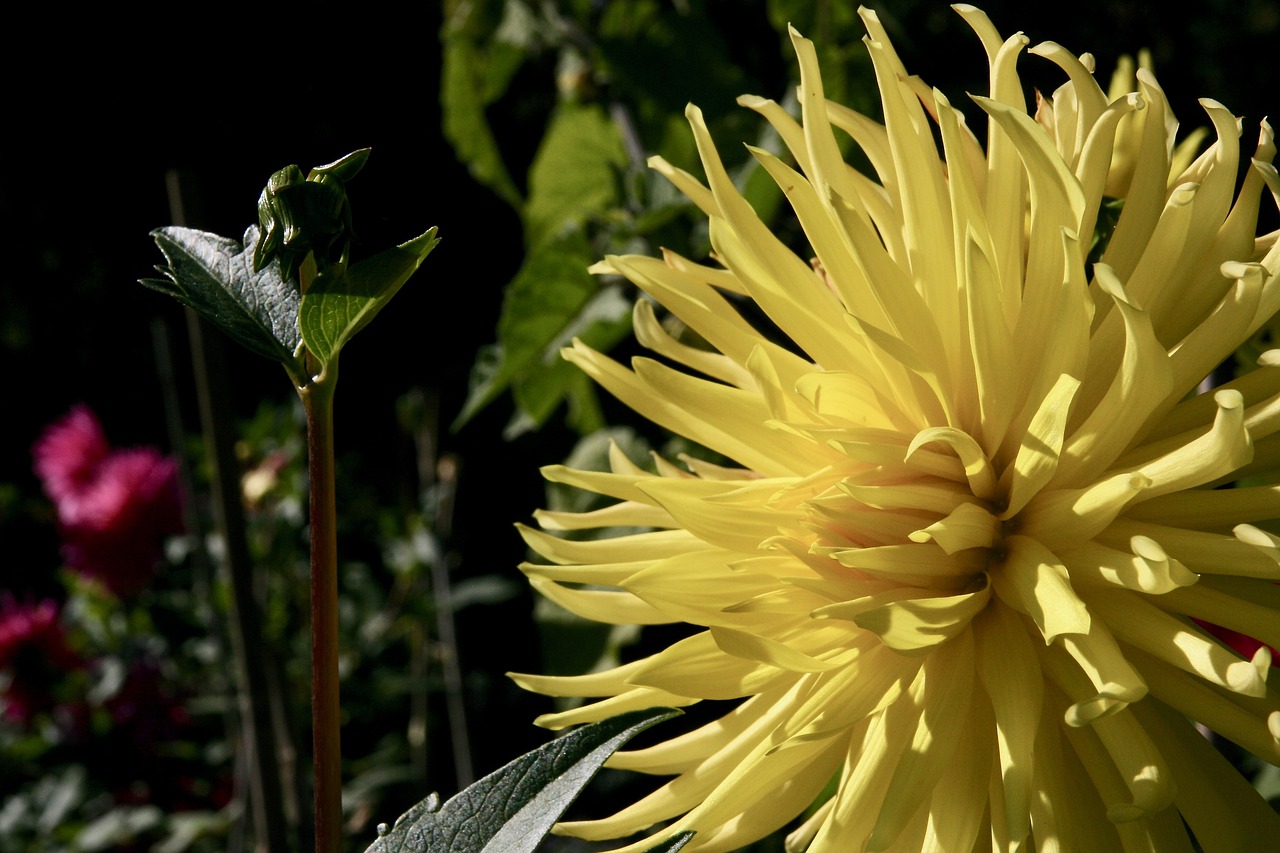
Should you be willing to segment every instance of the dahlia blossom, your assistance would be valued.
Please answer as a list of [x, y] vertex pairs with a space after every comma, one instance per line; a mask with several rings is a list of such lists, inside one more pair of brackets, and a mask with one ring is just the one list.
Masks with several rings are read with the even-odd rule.
[[20, 604], [9, 594], [0, 595], [0, 709], [6, 719], [21, 725], [29, 724], [36, 714], [54, 707], [59, 685], [67, 674], [83, 666], [83, 661], [70, 647], [60, 620], [59, 607], [54, 601], [45, 599], [37, 604]]
[[[1280, 764], [1280, 694], [1266, 682], [1280, 633], [1280, 486], [1280, 350], [1265, 351], [1256, 367], [1199, 395], [1196, 387], [1280, 309], [1279, 234], [1255, 236], [1260, 196], [1280, 193], [1272, 133], [1265, 121], [1238, 193], [1240, 122], [1221, 104], [1201, 101], [1217, 138], [1202, 154], [1174, 143], [1175, 120], [1149, 69], [1130, 70], [1106, 91], [1093, 79], [1094, 60], [1047, 42], [1028, 51], [1061, 67], [1067, 82], [1028, 113], [1015, 65], [1028, 40], [1002, 37], [978, 9], [955, 7], [977, 34], [990, 64], [990, 96], [973, 98], [986, 116], [985, 145], [943, 94], [908, 75], [873, 11], [861, 11], [883, 105], [883, 124], [825, 99], [812, 43], [792, 33], [801, 71], [801, 122], [762, 97], [739, 100], [775, 127], [796, 167], [764, 150], [751, 151], [786, 194], [812, 249], [799, 256], [772, 234], [732, 184], [696, 107], [687, 109], [706, 182], [658, 158], [651, 162], [709, 217], [713, 259], [608, 257], [594, 272], [624, 276], [648, 295], [634, 309], [637, 340], [657, 355], [622, 365], [576, 342], [565, 356], [635, 411], [729, 460], [659, 459], [651, 473], [614, 450], [609, 473], [547, 467], [546, 478], [615, 499], [607, 508], [585, 513], [541, 512], [523, 537], [546, 562], [523, 566], [537, 590], [581, 615], [612, 624], [688, 623], [690, 635], [651, 656], [580, 677], [514, 676], [521, 685], [549, 695], [598, 699], [538, 721], [555, 729], [639, 708], [727, 699], [722, 716], [659, 744], [616, 754], [610, 766], [675, 777], [607, 819], [561, 824], [560, 831], [587, 839], [621, 838], [659, 826], [627, 852], [694, 829], [689, 851], [733, 850], [804, 816], [787, 840], [789, 851], [1170, 850], [1277, 850], [1280, 818], [1197, 730], [1198, 723]], [[1199, 619], [1258, 640], [1248, 659], [1200, 627]], [[875, 176], [858, 173], [841, 158], [837, 128], [863, 150]], [[624, 527], [603, 538], [563, 538], [561, 534]], [[695, 334], [681, 340], [654, 304]], [[746, 318], [763, 314], [777, 328], [766, 333]], [[1123, 206], [1113, 230], [1099, 211]]]
[[162, 555], [163, 538], [182, 531], [181, 503], [176, 462], [154, 448], [111, 449], [99, 420], [88, 407], [80, 405], [45, 430], [33, 449], [35, 469], [56, 508], [63, 542], [63, 555], [71, 569], [100, 581], [111, 592], [120, 596], [135, 594], [148, 584]]

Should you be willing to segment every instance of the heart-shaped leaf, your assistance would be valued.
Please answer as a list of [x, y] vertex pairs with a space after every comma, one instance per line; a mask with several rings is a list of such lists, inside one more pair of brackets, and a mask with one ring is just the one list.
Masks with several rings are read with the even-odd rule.
[[[435, 794], [412, 808], [398, 819], [394, 827], [377, 839], [365, 853], [430, 853], [447, 850], [451, 853], [530, 853], [609, 756], [638, 732], [681, 713], [673, 709], [659, 708], [626, 713], [575, 730], [517, 759], [458, 793], [441, 807]], [[659, 847], [663, 851], [676, 851], [684, 841], [675, 846]]]
[[152, 235], [168, 263], [167, 267], [156, 267], [166, 278], [140, 280], [143, 285], [170, 295], [191, 308], [250, 350], [285, 365], [295, 375], [301, 375], [301, 368], [295, 356], [301, 337], [298, 322], [300, 299], [297, 289], [282, 278], [278, 264], [273, 263], [254, 273], [252, 247], [257, 241], [257, 227], [246, 230], [244, 245], [212, 233], [176, 226], [153, 230]]

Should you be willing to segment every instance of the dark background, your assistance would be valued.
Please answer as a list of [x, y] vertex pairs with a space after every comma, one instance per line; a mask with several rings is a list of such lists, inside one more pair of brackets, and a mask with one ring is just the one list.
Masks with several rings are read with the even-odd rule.
[[[0, 157], [0, 417], [6, 449], [0, 456], [0, 484], [8, 484], [0, 510], [0, 588], [41, 590], [57, 562], [53, 526], [30, 525], [30, 506], [41, 501], [28, 450], [42, 427], [81, 401], [98, 411], [114, 444], [168, 444], [150, 327], [157, 317], [171, 329], [178, 380], [191, 376], [181, 306], [136, 284], [161, 259], [147, 232], [172, 222], [164, 176], [173, 168], [188, 174], [200, 227], [236, 238], [256, 216], [256, 196], [270, 173], [287, 164], [320, 165], [362, 146], [374, 148], [366, 169], [350, 188], [360, 255], [439, 226], [442, 243], [386, 313], [344, 353], [336, 423], [339, 454], [358, 458], [361, 477], [375, 490], [393, 481], [385, 472], [413, 463], [395, 422], [394, 400], [413, 386], [436, 390], [446, 424], [461, 407], [475, 350], [492, 339], [504, 287], [521, 263], [522, 239], [517, 215], [459, 166], [439, 130], [441, 4], [430, 1], [383, 13], [363, 5], [330, 18], [210, 6], [127, 20], [106, 10], [73, 19], [35, 10], [33, 23], [9, 29], [1, 60]], [[1276, 55], [1280, 2], [1200, 2], [1180, 16], [1163, 2], [1028, 4], [1000, 0], [982, 4], [1002, 34], [1024, 29], [1034, 44], [1050, 37], [1074, 52], [1094, 51], [1104, 85], [1117, 55], [1147, 46], [1184, 129], [1207, 123], [1194, 100], [1210, 94], [1244, 118], [1243, 144], [1252, 152], [1258, 119], [1280, 105]], [[500, 436], [512, 407], [503, 399], [443, 444], [464, 462], [456, 525], [463, 562], [477, 572], [515, 571], [524, 549], [511, 526], [541, 504], [539, 466], [562, 460], [575, 438], [559, 424], [509, 443]], [[986, 61], [975, 37], [944, 3], [878, 3], [906, 65], [959, 103], [961, 91], [985, 92]], [[520, 182], [550, 109], [554, 63], [531, 63], [492, 116], [513, 176]], [[707, 0], [706, 9], [731, 36], [734, 55], [768, 97], [779, 97], [786, 78], [759, 1]], [[476, 659], [496, 668], [540, 670], [528, 625], [481, 615], [465, 625]], [[250, 353], [228, 348], [237, 415], [251, 415], [261, 399], [287, 400], [291, 392], [282, 371]], [[1064, 79], [1052, 63], [1027, 55], [1019, 61], [1026, 78], [1050, 91]], [[493, 709], [532, 742], [540, 739], [520, 709]], [[196, 426], [194, 394], [184, 387], [180, 402], [190, 429]], [[515, 752], [504, 755], [477, 759], [485, 771]]]

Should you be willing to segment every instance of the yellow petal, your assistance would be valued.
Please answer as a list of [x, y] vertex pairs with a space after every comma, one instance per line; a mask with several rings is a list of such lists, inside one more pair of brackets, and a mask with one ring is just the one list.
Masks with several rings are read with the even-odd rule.
[[1086, 542], [1080, 547], [1062, 551], [1061, 556], [1073, 580], [1097, 584], [1111, 584], [1146, 593], [1161, 594], [1196, 583], [1199, 577], [1179, 561], [1169, 556], [1157, 541], [1146, 536], [1137, 535], [1130, 539], [1128, 551], [1107, 547], [1096, 542]]
[[973, 696], [974, 647], [971, 632], [962, 632], [950, 643], [940, 647], [926, 662], [910, 690], [911, 697], [921, 711], [909, 748], [902, 754], [888, 783], [883, 806], [867, 845], [867, 851], [884, 851], [894, 843], [920, 804], [941, 780], [943, 771], [970, 723], [970, 706]]
[[1043, 698], [1043, 682], [1035, 652], [1021, 621], [1009, 608], [997, 603], [986, 609], [974, 622], [978, 668], [982, 686], [990, 699], [996, 722], [1000, 780], [1005, 808], [1005, 827], [1010, 840], [1025, 839], [1030, 831], [1034, 746], [1039, 728]]
[[1094, 696], [1076, 700], [1064, 717], [1066, 723], [1071, 726], [1087, 725], [1098, 719], [1116, 713], [1147, 695], [1148, 688], [1140, 673], [1130, 664], [1109, 630], [1100, 620], [1093, 620], [1087, 634], [1069, 634], [1062, 637], [1062, 647], [1073, 659], [1098, 692]]
[[1153, 695], [1176, 710], [1273, 764], [1280, 764], [1280, 699], [1274, 695], [1263, 697], [1245, 697], [1202, 680], [1180, 669], [1131, 647], [1126, 653], [1143, 674]]
[[1046, 645], [1062, 634], [1085, 634], [1090, 630], [1089, 610], [1073, 591], [1065, 568], [1058, 557], [1037, 541], [1025, 536], [1015, 535], [1006, 538], [1006, 554], [1003, 565], [991, 573], [992, 586], [1002, 601], [1011, 607], [1030, 616], [1039, 628]]
[[1177, 781], [1175, 804], [1205, 853], [1264, 853], [1273, 849], [1276, 839], [1280, 838], [1280, 816], [1261, 799], [1238, 771], [1229, 765], [1219, 752], [1184, 719], [1158, 703], [1148, 702], [1135, 707], [1134, 712], [1144, 728], [1160, 743], [1161, 752]]
[[911, 459], [924, 445], [935, 442], [944, 443], [952, 449], [963, 465], [965, 474], [974, 495], [980, 499], [989, 500], [996, 496], [996, 478], [986, 454], [978, 443], [969, 435], [960, 430], [949, 427], [932, 427], [920, 431], [915, 435], [906, 451], [906, 459]]
[[949, 555], [965, 549], [990, 547], [997, 542], [1000, 532], [999, 519], [975, 503], [961, 503], [945, 518], [911, 534], [910, 538], [916, 542], [935, 541]]
[[1211, 579], [1206, 583], [1174, 590], [1151, 599], [1156, 606], [1237, 631], [1271, 646], [1280, 648], [1280, 608], [1273, 604], [1268, 605], [1255, 600], [1275, 587], [1260, 581], [1252, 584], [1244, 595], [1235, 595], [1218, 588]]
[[638, 687], [597, 702], [566, 711], [541, 715], [534, 720], [535, 725], [552, 730], [558, 730], [584, 723], [600, 721], [626, 712], [661, 707], [682, 707], [695, 703], [698, 699], [670, 693], [665, 691], [643, 687]]
[[793, 672], [803, 673], [829, 671], [839, 664], [814, 658], [787, 645], [762, 636], [717, 625], [709, 630], [717, 646], [723, 651], [735, 657], [743, 658]]
[[720, 649], [709, 632], [703, 632], [677, 642], [645, 660], [644, 665], [628, 677], [631, 684], [661, 691], [705, 699], [733, 699], [761, 692], [771, 685], [783, 683], [794, 678], [793, 674], [776, 667], [728, 654]]
[[922, 654], [962, 633], [973, 617], [985, 607], [990, 598], [990, 587], [984, 583], [981, 589], [956, 595], [927, 598], [911, 598], [862, 612], [853, 617], [853, 621], [860, 627], [877, 635], [885, 645], [904, 654]]
[[559, 512], [544, 510], [535, 511], [534, 518], [544, 530], [568, 531], [614, 526], [623, 527], [657, 527], [672, 528], [677, 526], [671, 516], [659, 507], [635, 502], [623, 502], [589, 512]]
[[1062, 373], [1053, 388], [1041, 403], [1022, 440], [1013, 464], [1004, 471], [1001, 482], [1002, 491], [1007, 495], [1007, 503], [1001, 513], [1001, 519], [1008, 519], [1023, 509], [1035, 494], [1054, 476], [1063, 442], [1068, 412], [1074, 395], [1080, 384], [1074, 377]]
[[[1165, 349], [1156, 338], [1149, 315], [1130, 302], [1124, 288], [1109, 267], [1098, 263], [1094, 268], [1096, 285], [1112, 298], [1124, 325], [1124, 350], [1118, 370], [1115, 365], [1116, 355], [1099, 344], [1106, 332], [1099, 331], [1094, 340], [1080, 406], [1088, 414], [1065, 445], [1055, 483], [1083, 482], [1092, 479], [1107, 469], [1134, 439], [1154, 408], [1168, 397], [1173, 388], [1172, 370]], [[1114, 369], [1114, 375], [1104, 392], [1100, 391], [1105, 373]]]
[[530, 584], [540, 594], [569, 611], [585, 618], [607, 624], [636, 625], [668, 624], [677, 621], [674, 617], [654, 607], [628, 592], [591, 589], [576, 589], [564, 586], [544, 577], [530, 576]]
[[1099, 541], [1114, 548], [1128, 548], [1134, 536], [1143, 536], [1158, 543], [1163, 552], [1196, 574], [1226, 574], [1252, 578], [1264, 578], [1280, 581], [1280, 550], [1260, 531], [1256, 532], [1242, 524], [1234, 537], [1120, 518], [1098, 537]]
[[758, 493], [759, 487], [744, 487], [735, 482], [691, 481], [684, 482], [652, 480], [640, 487], [657, 503], [673, 516], [682, 527], [709, 544], [742, 554], [749, 554], [759, 549], [764, 541], [778, 533], [779, 526], [787, 523], [787, 514], [758, 500], [734, 500], [733, 494], [745, 488], [751, 493]]
[[556, 563], [579, 563], [583, 564], [638, 561], [646, 559], [654, 560], [685, 553], [697, 549], [698, 540], [683, 530], [666, 530], [615, 537], [611, 539], [579, 540], [562, 539], [517, 523], [517, 529], [529, 547]]
[[1089, 597], [1089, 607], [1105, 620], [1117, 638], [1177, 667], [1246, 696], [1263, 696], [1267, 691], [1265, 671], [1249, 661], [1242, 661], [1233, 653], [1206, 638], [1202, 633], [1146, 602], [1134, 593], [1117, 590]]

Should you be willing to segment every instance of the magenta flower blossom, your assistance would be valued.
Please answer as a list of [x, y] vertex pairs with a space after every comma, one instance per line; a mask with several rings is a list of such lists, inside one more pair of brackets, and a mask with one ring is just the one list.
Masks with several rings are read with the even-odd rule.
[[37, 604], [19, 604], [11, 595], [0, 596], [0, 705], [6, 718], [15, 723], [26, 726], [37, 713], [52, 708], [56, 701], [56, 687], [65, 674], [81, 667], [84, 661], [69, 647], [65, 632], [59, 619], [58, 605], [52, 600], [43, 600]]
[[33, 448], [35, 470], [56, 507], [64, 544], [63, 555], [71, 569], [96, 579], [117, 596], [133, 595], [148, 584], [161, 557], [163, 538], [182, 530], [176, 462], [154, 448], [112, 449], [95, 414], [83, 404], [47, 428]]

